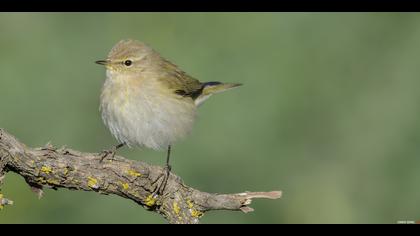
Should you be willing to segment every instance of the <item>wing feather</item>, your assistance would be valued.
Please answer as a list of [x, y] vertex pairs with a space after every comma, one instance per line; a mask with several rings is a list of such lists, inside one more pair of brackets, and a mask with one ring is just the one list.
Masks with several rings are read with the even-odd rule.
[[177, 66], [169, 61], [161, 57], [160, 70], [162, 72], [160, 77], [160, 81], [176, 94], [185, 97], [190, 97], [194, 100], [199, 96], [200, 96], [202, 92], [204, 87], [204, 83], [202, 83], [198, 80], [189, 75], [183, 71]]

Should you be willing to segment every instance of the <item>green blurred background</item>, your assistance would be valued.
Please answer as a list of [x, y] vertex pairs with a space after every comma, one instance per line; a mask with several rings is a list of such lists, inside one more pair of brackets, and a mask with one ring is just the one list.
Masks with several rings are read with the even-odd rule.
[[[190, 74], [203, 81], [243, 82], [243, 87], [211, 98], [200, 108], [198, 120], [190, 137], [174, 146], [172, 159], [173, 171], [184, 179], [187, 184], [203, 191], [225, 193], [255, 191], [284, 190], [282, 200], [254, 200], [253, 207], [257, 210], [249, 214], [224, 211], [208, 212], [202, 219], [202, 223], [395, 223], [399, 220], [420, 220], [420, 176], [420, 64], [420, 14], [372, 13], [53, 13], [0, 13], [0, 126], [31, 147], [41, 146], [50, 141], [57, 146], [63, 145], [84, 151], [97, 152], [117, 143], [102, 123], [98, 109], [100, 90], [105, 77], [104, 68], [92, 62], [105, 57], [113, 45], [121, 39], [132, 38], [144, 41]], [[133, 202], [114, 196], [104, 196], [89, 192], [46, 190], [44, 198], [38, 200], [21, 177], [9, 172], [1, 192], [15, 201], [15, 205], [0, 212], [0, 223], [166, 223], [159, 215], [144, 210]], [[164, 152], [123, 148], [119, 153], [124, 156], [160, 165], [164, 163]]]

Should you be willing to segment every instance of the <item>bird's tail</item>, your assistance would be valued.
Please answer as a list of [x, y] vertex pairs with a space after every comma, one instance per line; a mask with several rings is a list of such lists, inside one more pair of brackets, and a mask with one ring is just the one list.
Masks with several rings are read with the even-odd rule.
[[200, 105], [212, 95], [218, 93], [226, 91], [237, 87], [243, 85], [241, 84], [235, 83], [231, 83], [211, 82], [205, 82], [207, 83], [203, 83], [203, 88], [201, 94], [195, 99], [195, 103], [198, 107]]
[[204, 86], [202, 93], [204, 95], [210, 95], [226, 91], [237, 87], [242, 85], [243, 84], [234, 83], [230, 83], [212, 82], [207, 82], [203, 84]]

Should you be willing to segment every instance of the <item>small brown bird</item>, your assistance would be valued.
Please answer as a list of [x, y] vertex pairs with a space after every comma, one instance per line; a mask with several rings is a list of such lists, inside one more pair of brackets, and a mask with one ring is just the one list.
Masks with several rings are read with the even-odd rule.
[[95, 61], [106, 67], [106, 80], [103, 86], [100, 98], [100, 109], [104, 123], [120, 144], [113, 148], [109, 153], [115, 154], [115, 150], [125, 145], [132, 147], [145, 147], [157, 150], [167, 149], [166, 172], [168, 177], [171, 168], [169, 164], [171, 145], [183, 138], [191, 131], [196, 115], [197, 107], [212, 95], [221, 92], [237, 87], [242, 84], [215, 82], [201, 82], [185, 73], [172, 63], [160, 56], [160, 54], [145, 44], [135, 40], [128, 39], [120, 41], [111, 49], [106, 60]]

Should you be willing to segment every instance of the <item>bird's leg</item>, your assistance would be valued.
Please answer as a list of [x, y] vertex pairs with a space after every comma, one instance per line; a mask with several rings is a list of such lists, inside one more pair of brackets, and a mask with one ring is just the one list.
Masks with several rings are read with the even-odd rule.
[[111, 149], [102, 151], [102, 153], [101, 157], [100, 162], [103, 162], [105, 158], [109, 156], [110, 154], [111, 156], [111, 160], [113, 159], [117, 150], [118, 149], [124, 146], [125, 144], [126, 143], [121, 143], [117, 145], [112, 147]]
[[171, 171], [171, 167], [169, 163], [170, 161], [171, 145], [168, 145], [167, 156], [165, 168], [169, 172]]
[[171, 145], [168, 145], [167, 154], [166, 163], [164, 169], [165, 173], [164, 174], [164, 178], [160, 185], [159, 185], [158, 189], [158, 193], [161, 194], [162, 194], [166, 186], [170, 173], [172, 167], [171, 167], [169, 163], [171, 150]]

